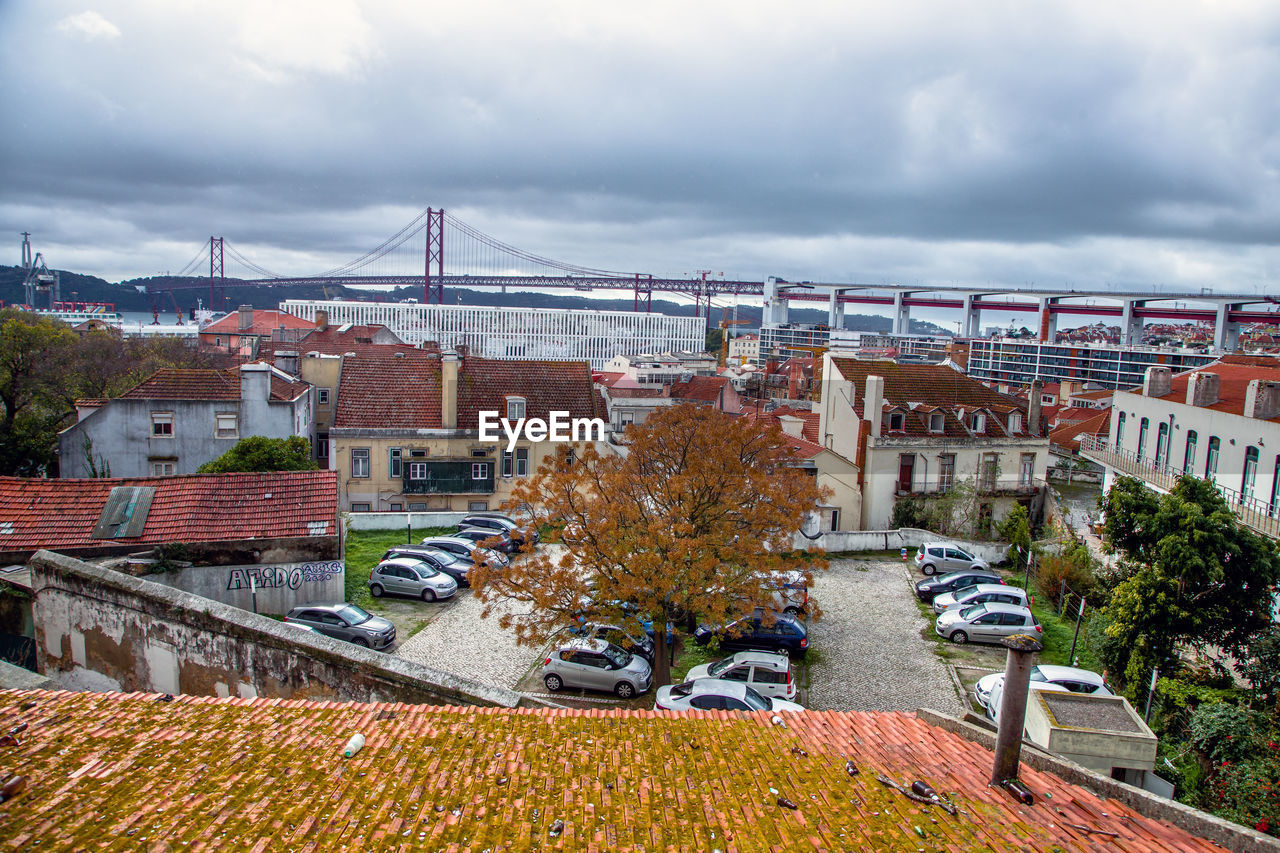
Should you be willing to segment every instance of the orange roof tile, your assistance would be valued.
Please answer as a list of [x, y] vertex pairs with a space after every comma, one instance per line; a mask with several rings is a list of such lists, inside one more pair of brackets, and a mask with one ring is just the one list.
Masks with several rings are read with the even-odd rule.
[[[1216, 373], [1219, 377], [1219, 401], [1205, 408], [1243, 416], [1246, 388], [1253, 379], [1280, 383], [1280, 358], [1261, 356], [1228, 355], [1217, 361], [1195, 370], [1185, 372], [1172, 377], [1170, 393], [1162, 395], [1160, 399], [1185, 402], [1189, 377], [1194, 373]], [[1269, 420], [1280, 422], [1280, 415]], [[1136, 392], [1141, 393], [1140, 387]]]
[[[241, 396], [240, 372], [238, 368], [220, 369], [175, 369], [167, 368], [158, 370], [145, 380], [119, 397], [125, 399], [187, 400], [239, 400]], [[273, 372], [271, 376], [271, 395], [273, 399], [286, 401], [295, 399], [310, 387], [306, 382], [285, 379]]]
[[274, 330], [282, 328], [291, 329], [301, 329], [315, 327], [313, 322], [282, 311], [271, 309], [254, 309], [251, 328], [243, 330], [239, 328], [239, 311], [233, 311], [200, 330], [200, 335], [248, 335], [269, 336]]
[[1080, 437], [1086, 435], [1107, 435], [1109, 431], [1110, 410], [1094, 411], [1093, 416], [1083, 420], [1074, 420], [1063, 423], [1056, 429], [1049, 433], [1049, 437], [1051, 444], [1074, 450], [1078, 450], [1080, 446]]
[[[195, 542], [335, 535], [337, 508], [336, 474], [330, 470], [260, 473], [200, 474], [153, 478], [39, 479], [0, 477], [0, 552], [23, 552], [46, 548], [53, 550], [171, 542]], [[141, 535], [125, 539], [95, 539], [90, 537], [113, 488], [121, 486], [154, 487], [155, 491]]]
[[[247, 699], [131, 694], [6, 691], [0, 694], [0, 729], [28, 723], [17, 746], [4, 746], [6, 765], [27, 778], [26, 790], [0, 807], [0, 842], [11, 848], [247, 849], [611, 850], [1088, 850], [1209, 851], [1214, 844], [1024, 763], [1021, 779], [1038, 797], [1029, 807], [988, 786], [993, 754], [962, 736], [905, 713], [810, 712], [786, 716], [786, 728], [770, 725], [770, 713], [479, 709], [301, 700]], [[880, 773], [905, 786], [922, 779], [955, 803], [958, 816], [908, 799], [877, 781]], [[342, 757], [343, 747], [358, 732], [366, 743], [350, 760]]]
[[692, 376], [690, 378], [672, 383], [669, 394], [670, 398], [698, 402], [717, 402], [729, 382], [728, 378], [717, 376]]

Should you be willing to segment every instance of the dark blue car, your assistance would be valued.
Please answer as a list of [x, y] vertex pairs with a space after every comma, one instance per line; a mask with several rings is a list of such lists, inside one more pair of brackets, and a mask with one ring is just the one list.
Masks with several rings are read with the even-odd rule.
[[792, 615], [778, 615], [767, 623], [759, 612], [750, 616], [743, 617], [719, 629], [701, 624], [694, 633], [695, 643], [701, 646], [710, 642], [713, 637], [719, 637], [720, 648], [727, 650], [765, 650], [788, 654], [794, 658], [804, 658], [808, 645], [806, 626]]

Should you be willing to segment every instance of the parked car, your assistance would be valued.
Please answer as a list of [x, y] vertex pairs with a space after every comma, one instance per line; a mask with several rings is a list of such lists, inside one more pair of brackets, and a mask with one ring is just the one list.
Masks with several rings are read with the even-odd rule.
[[[1041, 664], [1033, 666], [1030, 673], [1031, 684], [1051, 683], [1056, 684], [1072, 692], [1086, 694], [1113, 695], [1102, 676], [1091, 671], [1080, 668], [1056, 665]], [[995, 687], [1004, 681], [1004, 672], [995, 672], [981, 678], [976, 683], [974, 689], [974, 698], [981, 707], [986, 708]]]
[[524, 527], [509, 517], [500, 514], [480, 513], [469, 513], [458, 522], [458, 529], [486, 529], [496, 534], [505, 534], [518, 544], [523, 544], [526, 540], [535, 545], [539, 542], [540, 536], [538, 531], [530, 527]]
[[431, 536], [423, 539], [420, 546], [451, 553], [473, 564], [487, 559], [492, 560], [501, 566], [509, 565], [509, 558], [499, 551], [482, 548], [473, 539], [455, 536]]
[[428, 564], [452, 578], [459, 587], [469, 586], [468, 574], [473, 564], [469, 561], [445, 551], [438, 550], [433, 547], [417, 545], [400, 545], [390, 548], [383, 556], [383, 562], [397, 557], [417, 560]]
[[921, 580], [914, 585], [917, 597], [926, 602], [931, 602], [937, 595], [954, 591], [977, 584], [1004, 584], [1003, 579], [993, 571], [960, 571]]
[[721, 628], [699, 624], [694, 634], [695, 644], [702, 646], [710, 642], [713, 637], [717, 637], [721, 648], [728, 650], [765, 650], [786, 654], [792, 657], [804, 658], [808, 645], [807, 631], [803, 623], [793, 616], [782, 614], [766, 621], [758, 610], [755, 614], [736, 620]]
[[959, 610], [950, 610], [938, 616], [934, 631], [940, 636], [959, 644], [971, 641], [978, 642], [996, 642], [1015, 634], [1041, 633], [1042, 628], [1029, 608], [1014, 605], [997, 603], [981, 603]]
[[419, 597], [426, 601], [444, 600], [450, 598], [457, 592], [458, 586], [454, 579], [441, 571], [432, 563], [416, 557], [401, 556], [382, 561], [372, 570], [369, 581], [370, 593], [376, 598], [386, 593]]
[[1024, 607], [1029, 606], [1028, 596], [1024, 589], [1012, 585], [983, 583], [962, 588], [952, 593], [943, 593], [934, 598], [932, 604], [935, 613], [940, 614], [949, 610], [958, 609], [979, 603], [990, 602], [1013, 604]]
[[300, 623], [325, 635], [375, 649], [383, 649], [395, 641], [396, 628], [389, 620], [373, 615], [352, 603], [341, 602], [337, 603], [314, 603], [295, 606], [284, 617], [284, 623]]
[[780, 571], [771, 573], [767, 579], [767, 584], [772, 590], [772, 607], [775, 611], [791, 615], [801, 614], [806, 610], [809, 598], [807, 584], [801, 571]]
[[[984, 714], [999, 727], [1000, 708], [1004, 683], [1002, 681], [993, 688], [989, 701]], [[1051, 692], [1070, 692], [1061, 685], [1050, 682], [1032, 682], [1029, 686], [1028, 699], [1032, 692], [1044, 691]]]
[[632, 620], [616, 624], [592, 622], [588, 621], [569, 630], [576, 635], [587, 638], [604, 640], [642, 658], [652, 666], [654, 659], [654, 641], [647, 633], [640, 622]]
[[520, 544], [508, 535], [485, 528], [468, 528], [459, 530], [450, 537], [469, 541], [477, 546], [504, 554], [513, 554], [519, 550]]
[[605, 691], [611, 691], [621, 698], [629, 699], [650, 689], [652, 676], [650, 665], [642, 658], [603, 640], [593, 639], [575, 639], [554, 647], [544, 662], [542, 669], [542, 680], [549, 691], [556, 692], [566, 686]]
[[784, 699], [764, 696], [746, 684], [717, 678], [703, 678], [674, 685], [665, 685], [659, 688], [656, 697], [655, 710], [685, 711], [690, 710], [725, 710], [748, 711], [798, 712], [806, 710], [801, 705]]
[[763, 696], [793, 701], [797, 693], [797, 686], [793, 676], [789, 658], [783, 654], [753, 650], [738, 652], [729, 657], [691, 668], [686, 677], [689, 682], [704, 678], [716, 678], [745, 684]]
[[929, 542], [921, 545], [915, 556], [916, 565], [924, 575], [931, 576], [939, 572], [947, 572], [967, 570], [978, 571], [989, 571], [990, 567], [987, 561], [978, 558], [955, 546], [943, 543]]

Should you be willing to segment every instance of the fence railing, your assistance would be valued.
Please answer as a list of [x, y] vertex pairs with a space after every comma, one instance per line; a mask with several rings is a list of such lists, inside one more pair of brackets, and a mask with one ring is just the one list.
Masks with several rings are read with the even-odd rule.
[[[1080, 440], [1081, 454], [1087, 458], [1167, 491], [1172, 489], [1180, 478], [1194, 476], [1164, 462], [1158, 466], [1152, 458], [1140, 457], [1132, 451], [1112, 446], [1107, 439], [1096, 436], [1082, 436]], [[1280, 540], [1280, 506], [1255, 496], [1244, 494], [1215, 482], [1215, 486], [1242, 522], [1257, 532]]]
[[1039, 490], [1041, 484], [1034, 479], [1014, 478], [993, 478], [980, 477], [976, 479], [969, 477], [962, 481], [939, 478], [929, 482], [914, 482], [907, 489], [905, 483], [897, 483], [897, 491], [900, 496], [923, 496], [942, 495], [954, 490], [961, 481], [973, 485], [979, 494], [1004, 494], [1015, 493], [1030, 494]]

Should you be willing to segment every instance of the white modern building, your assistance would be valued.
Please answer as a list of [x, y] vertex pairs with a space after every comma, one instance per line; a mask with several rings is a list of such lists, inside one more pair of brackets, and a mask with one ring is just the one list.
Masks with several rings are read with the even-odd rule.
[[601, 370], [610, 359], [619, 354], [700, 351], [705, 346], [706, 319], [620, 311], [585, 311], [504, 307], [309, 300], [286, 300], [280, 303], [280, 310], [313, 321], [318, 311], [327, 311], [330, 324], [384, 325], [407, 343], [437, 342], [445, 349], [464, 345], [481, 357], [496, 359], [532, 359], [566, 361], [589, 361], [593, 369]]
[[1105, 467], [1104, 490], [1120, 475], [1135, 476], [1156, 491], [1168, 492], [1184, 474], [1212, 481], [1244, 523], [1265, 535], [1280, 538], [1280, 359], [1269, 356], [1228, 355], [1201, 369], [1174, 376], [1167, 367], [1148, 368], [1141, 388], [1115, 392], [1108, 438], [1082, 438], [1081, 454]]
[[970, 340], [966, 371], [973, 378], [1001, 384], [1026, 385], [1037, 378], [1045, 382], [1072, 381], [1110, 389], [1134, 387], [1141, 384], [1148, 367], [1165, 367], [1176, 373], [1200, 367], [1215, 361], [1219, 356], [1199, 351], [1183, 349], [1086, 343], [1050, 343], [1028, 339], [996, 338]]

